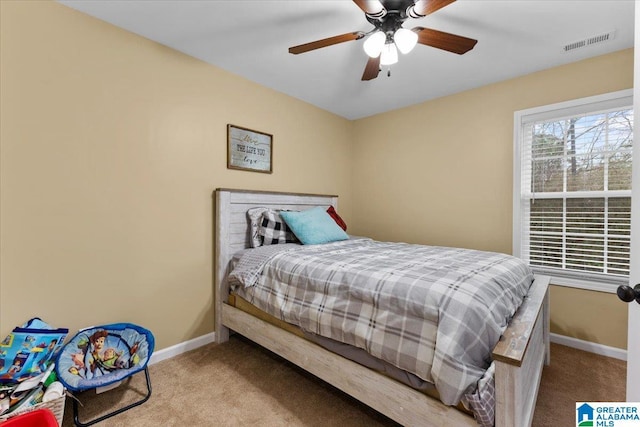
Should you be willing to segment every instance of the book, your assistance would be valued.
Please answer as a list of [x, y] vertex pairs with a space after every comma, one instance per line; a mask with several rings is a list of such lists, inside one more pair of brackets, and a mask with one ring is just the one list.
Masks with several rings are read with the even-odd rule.
[[68, 333], [68, 329], [62, 328], [55, 329], [38, 318], [33, 318], [20, 327], [16, 327], [5, 339], [0, 342], [0, 383], [11, 383], [20, 382], [45, 372], [60, 350]]

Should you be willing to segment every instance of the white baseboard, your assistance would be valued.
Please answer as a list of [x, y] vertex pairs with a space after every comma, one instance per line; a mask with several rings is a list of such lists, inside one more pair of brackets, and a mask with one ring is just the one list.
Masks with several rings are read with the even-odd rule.
[[151, 365], [159, 362], [179, 355], [188, 351], [193, 350], [202, 346], [215, 342], [215, 332], [213, 332], [208, 334], [168, 347], [153, 353], [148, 364]]
[[[550, 333], [550, 340], [551, 342], [604, 356], [626, 361], [627, 359], [627, 351], [619, 348], [608, 346], [574, 338], [554, 333]], [[175, 345], [158, 351], [153, 353], [148, 365], [154, 364], [208, 344], [215, 342], [215, 332], [213, 332]]]
[[626, 361], [627, 359], [627, 350], [595, 343], [574, 338], [558, 334], [550, 333], [550, 340], [552, 342], [570, 347], [604, 356]]

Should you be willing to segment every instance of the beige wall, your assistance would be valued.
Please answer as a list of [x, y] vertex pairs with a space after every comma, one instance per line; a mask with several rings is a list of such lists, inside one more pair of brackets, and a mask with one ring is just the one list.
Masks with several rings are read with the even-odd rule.
[[[353, 201], [354, 209], [353, 232], [383, 239], [451, 246], [458, 246], [511, 253], [512, 246], [513, 113], [518, 110], [633, 87], [633, 53], [631, 49], [532, 74], [357, 121], [355, 127]], [[552, 312], [552, 331], [616, 347], [626, 348], [626, 329], [627, 307], [617, 302], [613, 294], [554, 288], [551, 294]]]
[[[262, 189], [337, 194], [341, 195], [340, 212], [348, 222], [351, 216], [351, 122], [241, 78], [53, 2], [0, 1], [1, 23], [0, 244], [0, 337], [34, 315], [56, 326], [76, 329], [117, 321], [130, 321], [150, 328], [156, 335], [158, 349], [213, 332], [212, 293], [212, 194], [216, 187]], [[227, 122], [274, 134], [273, 175], [226, 169], [226, 126]]]
[[[160, 349], [213, 331], [212, 294], [212, 192], [217, 187], [262, 189], [340, 194], [340, 210], [353, 232], [385, 239], [511, 252], [512, 112], [520, 109], [632, 87], [633, 52], [625, 51], [496, 84], [352, 123], [55, 3], [0, 1], [0, 337], [33, 315], [73, 331], [91, 325], [126, 320], [146, 326], [155, 332]], [[622, 348], [626, 346], [626, 309], [610, 294], [552, 287], [552, 327], [555, 332]], [[226, 169], [226, 123], [253, 128], [274, 134], [274, 173], [270, 175]]]

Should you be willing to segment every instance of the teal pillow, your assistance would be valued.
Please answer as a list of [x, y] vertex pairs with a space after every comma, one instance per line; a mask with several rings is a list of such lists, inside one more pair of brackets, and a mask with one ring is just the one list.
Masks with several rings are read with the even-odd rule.
[[325, 208], [319, 207], [311, 209], [297, 212], [293, 211], [281, 211], [280, 214], [290, 229], [304, 245], [309, 245], [326, 243], [343, 240], [347, 240], [349, 237], [327, 212]]

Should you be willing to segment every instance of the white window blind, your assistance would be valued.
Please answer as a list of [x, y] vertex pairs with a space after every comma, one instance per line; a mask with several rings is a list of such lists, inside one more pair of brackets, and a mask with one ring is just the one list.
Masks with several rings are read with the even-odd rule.
[[529, 263], [535, 271], [580, 282], [617, 283], [626, 282], [629, 271], [632, 148], [633, 138], [633, 120], [632, 99], [628, 90], [611, 94], [542, 107], [516, 113], [516, 151], [519, 155], [515, 162], [515, 178], [518, 185], [514, 190], [514, 253]]

